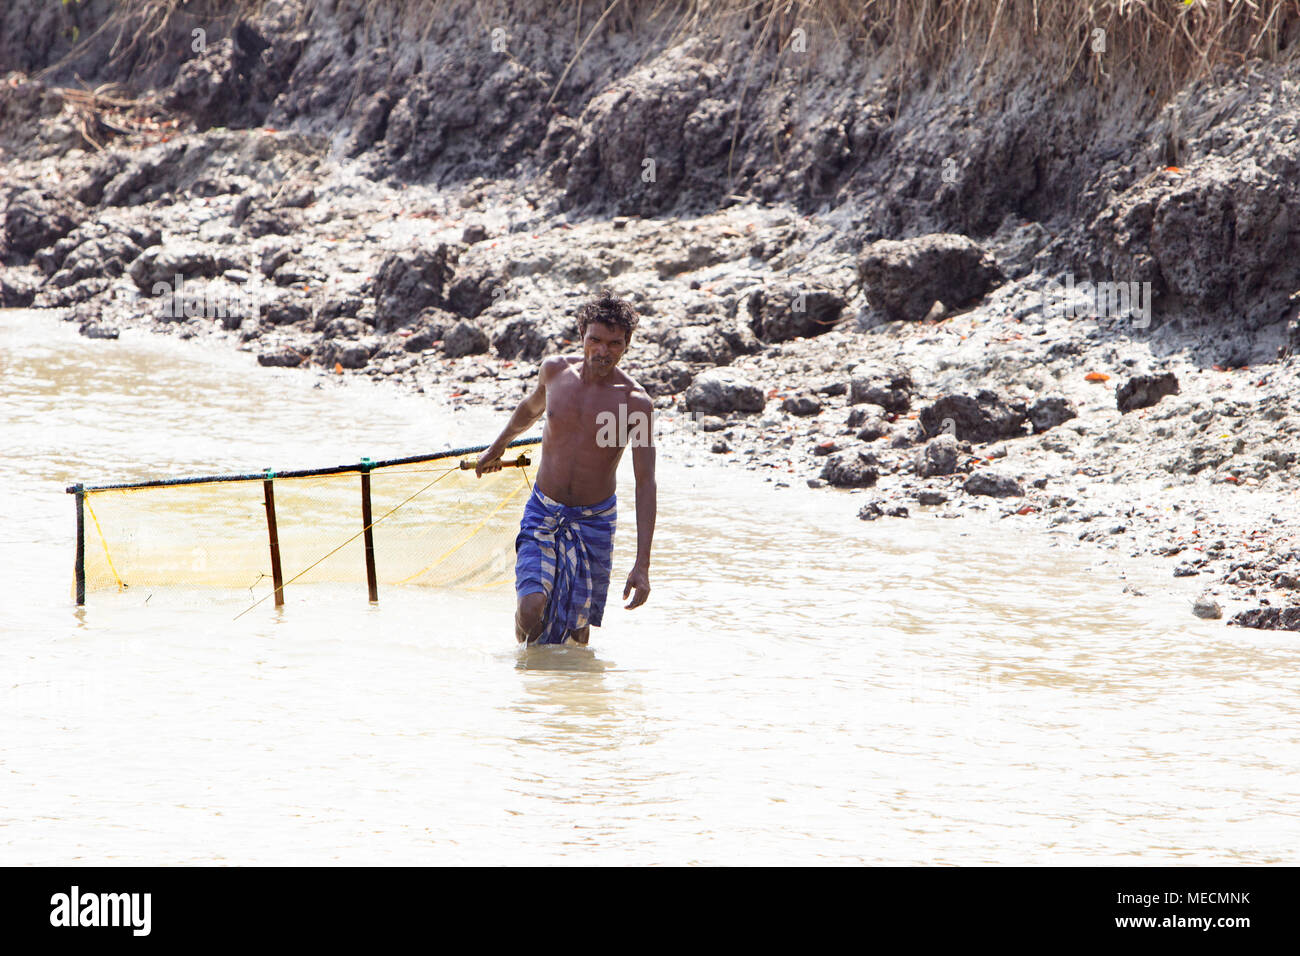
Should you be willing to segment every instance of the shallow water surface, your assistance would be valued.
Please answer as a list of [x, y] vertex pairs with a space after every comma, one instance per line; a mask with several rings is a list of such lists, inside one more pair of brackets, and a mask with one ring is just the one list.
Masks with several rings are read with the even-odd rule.
[[305, 585], [287, 590], [287, 606], [255, 608], [241, 591], [93, 592], [82, 610], [71, 601], [74, 515], [69, 483], [319, 465], [428, 452], [491, 440], [505, 416], [455, 411], [366, 382], [316, 388], [309, 374], [257, 368], [251, 357], [128, 331], [118, 342], [89, 341], [45, 314], [0, 311], [0, 446], [13, 473], [0, 534], [2, 704], [0, 857], [6, 864], [633, 863], [1295, 863], [1300, 657], [1293, 634], [1235, 630], [1196, 619], [1175, 599], [1133, 602], [1097, 557], [967, 519], [856, 520], [860, 496], [777, 488], [752, 475], [663, 454], [650, 603], [629, 613], [617, 601], [635, 547], [632, 470], [625, 464], [610, 609], [588, 648], [516, 648], [510, 587], [479, 594], [391, 587], [371, 606], [361, 586]]

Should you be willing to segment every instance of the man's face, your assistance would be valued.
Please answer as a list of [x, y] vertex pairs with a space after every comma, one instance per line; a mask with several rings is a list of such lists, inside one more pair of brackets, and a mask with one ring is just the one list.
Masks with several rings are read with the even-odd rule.
[[587, 326], [583, 341], [585, 362], [599, 375], [605, 375], [612, 372], [627, 347], [626, 335], [623, 329], [598, 322], [593, 322]]

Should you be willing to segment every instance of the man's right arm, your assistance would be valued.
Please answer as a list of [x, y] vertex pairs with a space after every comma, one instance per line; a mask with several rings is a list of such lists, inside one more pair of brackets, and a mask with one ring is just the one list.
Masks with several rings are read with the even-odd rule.
[[480, 456], [476, 465], [476, 475], [480, 476], [486, 471], [498, 471], [501, 466], [498, 461], [510, 442], [527, 430], [544, 413], [546, 406], [546, 387], [557, 366], [558, 356], [544, 360], [539, 369], [538, 381], [533, 391], [520, 402], [500, 435]]

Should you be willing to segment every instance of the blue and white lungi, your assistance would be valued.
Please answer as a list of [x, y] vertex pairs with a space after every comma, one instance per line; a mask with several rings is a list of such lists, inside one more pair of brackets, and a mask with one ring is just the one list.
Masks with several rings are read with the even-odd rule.
[[566, 506], [550, 498], [534, 487], [525, 509], [516, 543], [516, 596], [541, 592], [547, 595], [543, 629], [536, 643], [562, 644], [567, 632], [589, 625], [599, 626], [602, 622], [612, 565], [612, 550], [616, 519], [616, 495], [591, 506]]

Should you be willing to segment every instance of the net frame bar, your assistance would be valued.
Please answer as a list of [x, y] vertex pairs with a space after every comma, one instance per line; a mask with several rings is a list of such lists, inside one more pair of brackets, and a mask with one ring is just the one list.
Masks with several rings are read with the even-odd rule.
[[[307, 478], [366, 471], [377, 468], [429, 462], [483, 452], [490, 446], [482, 445], [454, 449], [429, 455], [412, 456], [378, 461], [364, 460], [355, 464], [286, 471], [268, 469], [260, 472], [160, 479], [141, 482], [94, 485], [69, 485], [64, 491], [74, 495], [79, 489], [85, 493], [114, 490], [124, 490], [229, 481], [262, 481], [268, 477], [293, 478]], [[521, 446], [541, 444], [541, 438], [524, 438], [515, 440], [506, 445], [507, 449]]]

